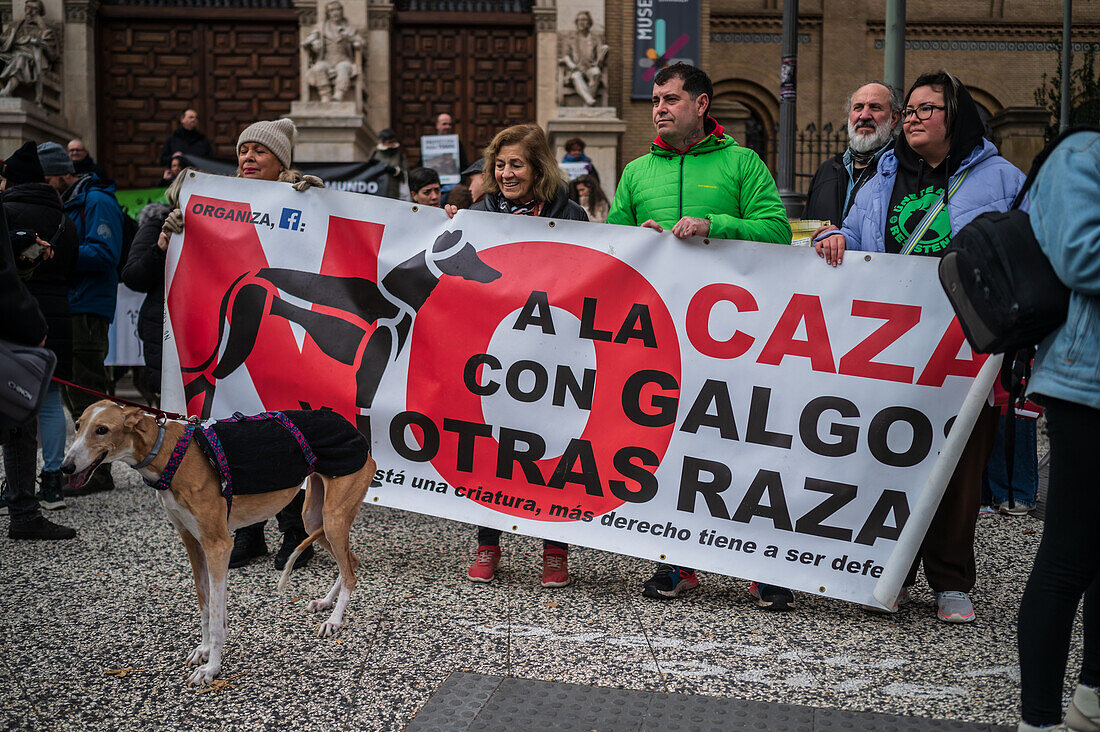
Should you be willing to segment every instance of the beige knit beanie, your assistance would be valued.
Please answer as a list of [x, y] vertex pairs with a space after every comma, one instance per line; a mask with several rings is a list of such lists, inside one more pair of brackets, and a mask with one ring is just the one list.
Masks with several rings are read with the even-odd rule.
[[285, 168], [291, 168], [293, 147], [296, 136], [296, 128], [292, 120], [285, 118], [272, 121], [259, 121], [245, 128], [238, 140], [237, 149], [247, 142], [259, 143], [271, 151]]

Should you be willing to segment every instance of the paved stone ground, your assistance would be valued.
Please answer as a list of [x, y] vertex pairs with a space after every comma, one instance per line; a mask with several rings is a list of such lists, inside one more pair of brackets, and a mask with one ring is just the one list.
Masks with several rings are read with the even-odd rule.
[[[578, 581], [571, 587], [549, 591], [538, 585], [540, 546], [533, 538], [506, 536], [499, 581], [485, 587], [463, 579], [475, 546], [472, 526], [366, 504], [352, 531], [352, 544], [361, 558], [360, 583], [350, 605], [349, 625], [336, 640], [313, 637], [319, 619], [305, 612], [307, 599], [325, 594], [337, 571], [334, 561], [322, 555], [294, 574], [287, 595], [276, 595], [277, 574], [268, 558], [230, 573], [229, 637], [223, 675], [232, 688], [199, 690], [183, 686], [186, 653], [199, 641], [197, 610], [186, 556], [155, 495], [125, 466], [114, 466], [118, 490], [71, 500], [67, 510], [49, 513], [50, 518], [77, 527], [79, 536], [68, 542], [13, 542], [0, 534], [0, 635], [0, 727], [7, 729], [404, 729], [443, 684], [487, 676], [696, 697], [701, 707], [720, 699], [783, 703], [821, 709], [858, 710], [993, 725], [1015, 724], [1019, 699], [1015, 620], [1020, 593], [1042, 530], [1038, 519], [982, 515], [978, 527], [979, 581], [974, 596], [979, 620], [966, 627], [937, 622], [932, 594], [922, 582], [915, 587], [914, 602], [892, 616], [871, 614], [845, 603], [800, 594], [795, 614], [768, 614], [755, 607], [742, 580], [708, 574], [699, 592], [665, 604], [640, 597], [640, 582], [653, 570], [649, 562], [579, 547], [569, 559]], [[1071, 658], [1080, 659], [1081, 637], [1078, 623]], [[273, 550], [279, 538], [272, 520], [266, 533]], [[528, 693], [545, 694], [546, 685], [532, 685]], [[133, 669], [121, 678], [107, 674], [116, 669]]]

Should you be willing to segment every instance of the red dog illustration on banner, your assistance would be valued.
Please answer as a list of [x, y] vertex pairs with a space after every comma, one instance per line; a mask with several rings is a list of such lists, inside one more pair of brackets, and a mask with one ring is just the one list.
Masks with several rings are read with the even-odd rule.
[[[205, 347], [192, 331], [180, 346], [181, 364], [188, 413], [209, 418], [217, 384], [245, 364], [260, 349], [262, 324], [272, 320], [301, 325], [323, 357], [355, 369], [355, 425], [370, 439], [369, 410], [386, 367], [404, 348], [414, 317], [444, 275], [489, 284], [501, 274], [482, 262], [472, 244], [462, 242], [461, 229], [439, 235], [431, 249], [419, 252], [393, 269], [379, 282], [363, 276], [345, 276], [268, 267], [250, 268], [242, 273], [238, 259], [235, 276], [220, 299], [216, 334], [210, 332]], [[209, 272], [190, 272], [193, 277], [208, 275], [205, 290], [210, 292]], [[290, 297], [313, 305], [310, 310], [290, 302]], [[268, 408], [284, 408], [283, 404], [275, 405], [261, 395]], [[250, 258], [263, 261], [262, 248]], [[330, 230], [328, 247], [334, 241]], [[212, 266], [208, 259], [201, 267]], [[371, 242], [352, 242], [368, 246]]]

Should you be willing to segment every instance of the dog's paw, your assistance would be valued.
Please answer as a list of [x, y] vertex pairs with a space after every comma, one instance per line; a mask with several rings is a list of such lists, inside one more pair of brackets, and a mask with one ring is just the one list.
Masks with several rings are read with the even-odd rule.
[[207, 684], [213, 681], [220, 672], [220, 664], [215, 665], [208, 662], [194, 670], [189, 676], [186, 682], [187, 685], [200, 685]]
[[209, 660], [210, 650], [208, 646], [199, 644], [189, 655], [186, 660], [186, 663], [190, 666], [194, 666], [200, 664], [205, 663]]
[[334, 605], [333, 601], [326, 598], [311, 600], [307, 606], [307, 610], [311, 612], [316, 612], [329, 609]]
[[335, 622], [330, 619], [322, 623], [318, 626], [317, 633], [318, 637], [330, 637], [336, 635], [343, 626], [343, 622]]

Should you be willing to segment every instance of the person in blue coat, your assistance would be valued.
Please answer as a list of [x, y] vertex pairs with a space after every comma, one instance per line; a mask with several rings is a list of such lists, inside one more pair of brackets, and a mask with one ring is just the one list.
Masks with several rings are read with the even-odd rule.
[[[65, 212], [75, 225], [78, 243], [76, 275], [69, 293], [69, 300], [72, 317], [72, 379], [74, 383], [101, 392], [107, 391], [108, 379], [104, 363], [108, 350], [108, 328], [114, 317], [118, 285], [118, 267], [123, 245], [123, 210], [114, 195], [115, 182], [101, 180], [94, 172], [77, 176], [67, 151], [58, 143], [48, 142], [38, 146], [37, 153], [47, 182], [61, 197]], [[75, 421], [97, 399], [92, 395], [66, 387], [64, 394], [66, 404]], [[114, 484], [108, 469], [97, 470], [90, 481], [76, 491], [65, 489], [65, 495], [77, 495], [114, 489]]]
[[[965, 86], [949, 72], [941, 71], [920, 75], [908, 91], [902, 113], [903, 133], [892, 150], [882, 154], [875, 177], [860, 189], [840, 229], [824, 232], [814, 240], [818, 253], [834, 266], [842, 262], [845, 250], [941, 256], [957, 231], [983, 212], [1007, 210], [1024, 181], [1024, 174], [997, 153], [997, 148], [983, 137], [984, 129], [976, 105]], [[974, 536], [980, 501], [982, 473], [992, 453], [998, 422], [998, 409], [987, 406], [981, 411], [904, 585], [913, 585], [920, 564], [935, 595], [939, 620], [965, 624], [976, 618], [969, 594], [976, 581]], [[908, 590], [904, 588], [898, 603], [908, 600]], [[927, 287], [938, 288], [940, 283], [930, 280]]]
[[1079, 131], [1058, 145], [1042, 167], [1030, 192], [1030, 218], [1033, 232], [1059, 279], [1071, 290], [1067, 320], [1039, 345], [1027, 394], [1046, 408], [1051, 457], [1043, 536], [1020, 605], [1018, 633], [1021, 673], [1022, 721], [1019, 730], [1054, 728], [1062, 720], [1061, 705], [1072, 628], [1081, 598], [1085, 642], [1079, 678], [1062, 730], [1100, 730], [1100, 531], [1096, 531], [1100, 508], [1100, 454], [1095, 441], [1100, 432], [1100, 133]]

